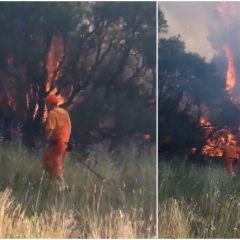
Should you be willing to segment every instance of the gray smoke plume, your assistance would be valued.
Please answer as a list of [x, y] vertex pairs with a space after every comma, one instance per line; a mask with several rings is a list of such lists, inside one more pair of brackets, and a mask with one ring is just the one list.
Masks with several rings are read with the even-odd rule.
[[236, 72], [236, 85], [233, 94], [240, 96], [240, 66], [240, 42], [240, 2], [159, 2], [159, 6], [164, 14], [169, 26], [168, 36], [180, 34], [183, 41], [185, 42], [187, 51], [195, 52], [204, 57], [208, 61], [216, 62], [222, 75], [225, 76], [227, 68], [227, 63], [224, 51], [224, 46], [227, 45], [231, 49], [233, 54]]

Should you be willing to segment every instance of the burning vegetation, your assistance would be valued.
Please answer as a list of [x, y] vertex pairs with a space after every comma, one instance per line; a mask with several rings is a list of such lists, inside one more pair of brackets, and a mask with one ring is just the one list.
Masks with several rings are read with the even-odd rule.
[[[204, 132], [206, 139], [206, 143], [203, 147], [201, 152], [204, 155], [212, 157], [222, 157], [227, 146], [232, 146], [238, 148], [238, 143], [240, 139], [235, 136], [230, 127], [224, 125], [224, 128], [220, 129], [215, 128], [207, 119], [202, 116], [200, 119], [199, 125], [204, 128]], [[223, 47], [223, 49], [226, 59], [227, 63], [226, 76], [226, 81], [225, 90], [228, 94], [231, 101], [236, 105], [236, 100], [234, 94], [233, 96], [233, 91], [236, 87], [237, 76], [233, 51], [230, 44], [226, 43]], [[238, 4], [223, 2], [221, 2], [218, 7], [218, 11], [222, 18], [226, 28], [227, 29], [231, 28], [231, 26], [236, 18], [237, 14], [240, 9], [240, 5]]]
[[[75, 4], [61, 3], [57, 4], [53, 2], [37, 4], [33, 3], [27, 4], [2, 2], [0, 6], [1, 43], [0, 53], [0, 136], [3, 140], [8, 142], [14, 139], [21, 139], [23, 144], [33, 149], [41, 139], [44, 132], [44, 124], [47, 114], [45, 104], [46, 97], [50, 94], [54, 94], [59, 97], [61, 106], [71, 112], [76, 135], [73, 137], [83, 142], [92, 143], [114, 136], [142, 133], [150, 133], [155, 136], [155, 103], [152, 110], [150, 100], [155, 99], [156, 86], [155, 81], [156, 69], [155, 56], [156, 50], [151, 47], [155, 45], [156, 17], [148, 14], [155, 9], [155, 3], [147, 3], [141, 4], [129, 3], [127, 10], [121, 3], [84, 3]], [[109, 18], [109, 12], [121, 9], [114, 18]], [[138, 11], [132, 10], [138, 7]]]
[[201, 117], [200, 124], [200, 126], [204, 128], [205, 138], [206, 136], [207, 142], [206, 140], [206, 145], [204, 145], [201, 152], [204, 155], [212, 157], [221, 157], [224, 155], [224, 151], [227, 145], [232, 145], [237, 146], [237, 142], [236, 138], [233, 133], [232, 133], [230, 128], [224, 128], [219, 130], [215, 130], [215, 129], [211, 123], [205, 119], [206, 118]]
[[233, 55], [231, 49], [226, 45], [225, 47], [224, 45], [224, 50], [227, 60], [227, 65], [226, 82], [226, 92], [227, 90], [229, 94], [231, 94], [235, 86], [236, 82], [236, 73], [235, 68]]
[[47, 74], [46, 91], [49, 92], [51, 93], [49, 94], [54, 94], [58, 95], [60, 101], [59, 104], [61, 104], [65, 102], [65, 100], [63, 96], [59, 93], [57, 88], [55, 87], [52, 88], [54, 89], [51, 89], [54, 84], [56, 85], [56, 81], [58, 81], [61, 75], [61, 73], [59, 67], [63, 59], [64, 53], [64, 44], [62, 38], [59, 36], [53, 36], [52, 41], [48, 55], [47, 62]]
[[217, 2], [209, 11], [216, 17], [217, 21], [210, 24], [209, 31], [206, 33], [215, 55], [210, 62], [205, 61], [200, 55], [188, 52], [185, 47], [185, 44], [180, 37], [161, 38], [161, 34], [165, 33], [167, 27], [163, 17], [160, 25], [159, 60], [159, 150], [171, 154], [187, 154], [191, 155], [190, 159], [220, 158], [224, 157], [230, 148], [238, 149], [240, 141], [240, 108], [239, 99], [240, 93], [239, 70], [238, 66], [239, 58], [239, 52], [236, 47], [237, 37], [236, 27], [239, 28], [239, 24], [240, 3], [229, 3], [221, 2], [216, 9]]

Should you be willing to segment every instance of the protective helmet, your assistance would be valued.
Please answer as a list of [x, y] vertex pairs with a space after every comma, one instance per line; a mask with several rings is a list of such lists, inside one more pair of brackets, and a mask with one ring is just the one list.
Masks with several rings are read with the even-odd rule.
[[47, 96], [46, 100], [46, 104], [49, 104], [58, 105], [59, 101], [58, 97], [55, 95], [51, 94]]

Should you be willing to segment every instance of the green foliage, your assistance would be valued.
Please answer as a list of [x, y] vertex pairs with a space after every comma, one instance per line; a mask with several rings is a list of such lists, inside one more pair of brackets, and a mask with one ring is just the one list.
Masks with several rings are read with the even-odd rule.
[[[144, 237], [153, 237], [156, 233], [156, 220], [155, 216], [156, 212], [156, 182], [155, 153], [153, 154], [132, 144], [126, 148], [121, 146], [119, 154], [115, 155], [110, 154], [102, 148], [94, 148], [91, 152], [86, 164], [91, 164], [92, 160], [98, 162], [94, 169], [106, 178], [109, 183], [103, 183], [85, 168], [73, 157], [69, 155], [64, 159], [64, 173], [65, 185], [69, 186], [68, 190], [64, 191], [60, 191], [60, 186], [49, 179], [42, 171], [42, 162], [41, 157], [42, 153], [35, 151], [30, 153], [20, 145], [0, 145], [0, 167], [4, 170], [0, 176], [0, 188], [1, 192], [7, 188], [12, 190], [12, 194], [18, 207], [22, 206], [23, 211], [30, 220], [32, 216], [39, 217], [43, 214], [51, 214], [53, 209], [66, 216], [70, 214], [74, 215], [74, 222], [78, 223], [77, 231], [74, 233], [85, 237], [91, 235], [91, 229], [84, 227], [90, 225], [95, 219], [103, 223], [114, 210], [132, 217], [132, 224], [137, 224], [136, 234], [139, 238]], [[23, 225], [23, 230], [27, 227]], [[109, 230], [113, 230], [111, 226]]]
[[[188, 95], [195, 104], [207, 103], [218, 96], [218, 94], [223, 93], [224, 87], [224, 79], [221, 79], [217, 74], [216, 67], [212, 64], [206, 63], [204, 59], [199, 56], [199, 55], [191, 53], [187, 53], [185, 50], [184, 44], [179, 37], [172, 37], [174, 38], [160, 40], [159, 47], [159, 69], [160, 85], [165, 83], [165, 88], [169, 88], [174, 86], [168, 86], [165, 79], [172, 76], [176, 89], [172, 89], [172, 92], [177, 91], [183, 92]], [[168, 83], [172, 85], [172, 82]]]
[[160, 8], [158, 10], [158, 32], [160, 33], [164, 33], [166, 32], [168, 27], [167, 22], [164, 17], [164, 15]]
[[158, 63], [159, 95], [159, 128], [160, 144], [167, 144], [173, 149], [178, 147], [179, 145], [183, 147], [182, 151], [186, 150], [194, 146], [201, 149], [205, 141], [204, 129], [199, 126], [200, 117], [203, 116], [216, 128], [214, 130], [220, 129], [226, 126], [226, 125], [235, 131], [239, 120], [239, 110], [231, 99], [226, 89], [226, 81], [225, 76], [221, 75], [215, 65], [214, 59], [209, 63], [197, 54], [186, 51], [185, 44], [181, 39], [180, 35], [167, 38], [163, 38], [164, 31], [162, 30], [167, 28], [163, 13], [160, 13], [160, 20], [162, 28], [160, 26], [160, 36], [158, 49], [159, 55]]
[[[233, 104], [230, 104], [228, 114], [224, 120], [219, 111], [225, 107], [228, 99], [225, 89], [225, 82], [224, 78], [220, 77], [214, 64], [205, 62], [203, 58], [196, 54], [186, 52], [184, 42], [181, 41], [180, 36], [164, 39], [160, 39], [159, 44], [159, 59], [158, 63], [159, 75], [159, 132], [163, 141], [167, 138], [170, 139], [173, 146], [179, 146], [179, 141], [186, 149], [193, 146], [201, 148], [204, 143], [204, 130], [199, 127], [199, 118], [204, 115], [203, 106], [208, 106], [209, 109], [215, 110], [208, 114], [208, 119], [214, 124], [218, 122], [219, 126], [224, 126], [221, 124], [231, 121], [232, 117], [236, 112]], [[220, 100], [218, 96], [223, 96]]]
[[194, 119], [189, 110], [190, 105], [199, 105], [205, 102], [212, 97], [209, 93], [209, 86], [205, 85], [209, 78], [208, 74], [211, 67], [201, 58], [197, 55], [186, 53], [184, 44], [179, 37], [174, 37], [169, 39], [161, 39], [159, 43], [159, 122], [159, 133], [162, 140], [167, 137], [171, 139], [171, 143], [177, 148], [184, 150], [193, 146], [198, 146], [202, 144], [201, 138], [203, 137], [203, 132], [198, 126], [198, 116]]
[[[176, 158], [169, 162], [160, 161], [159, 168], [159, 224], [159, 238], [171, 237], [180, 238], [239, 238], [240, 234], [239, 229], [239, 169], [236, 178], [231, 177], [220, 163], [216, 163], [209, 166], [201, 167], [193, 165], [188, 165], [184, 163], [183, 159]], [[212, 161], [221, 161], [216, 159]]]

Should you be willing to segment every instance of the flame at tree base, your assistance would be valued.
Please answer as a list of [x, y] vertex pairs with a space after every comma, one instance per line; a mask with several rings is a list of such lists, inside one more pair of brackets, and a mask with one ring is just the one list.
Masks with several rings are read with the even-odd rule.
[[226, 128], [214, 132], [214, 128], [210, 122], [205, 118], [201, 116], [200, 121], [200, 126], [205, 128], [205, 136], [207, 140], [207, 144], [202, 147], [201, 153], [206, 156], [213, 157], [222, 157], [224, 152], [225, 147], [230, 144], [237, 147], [237, 141], [235, 136], [231, 131], [230, 129]]

